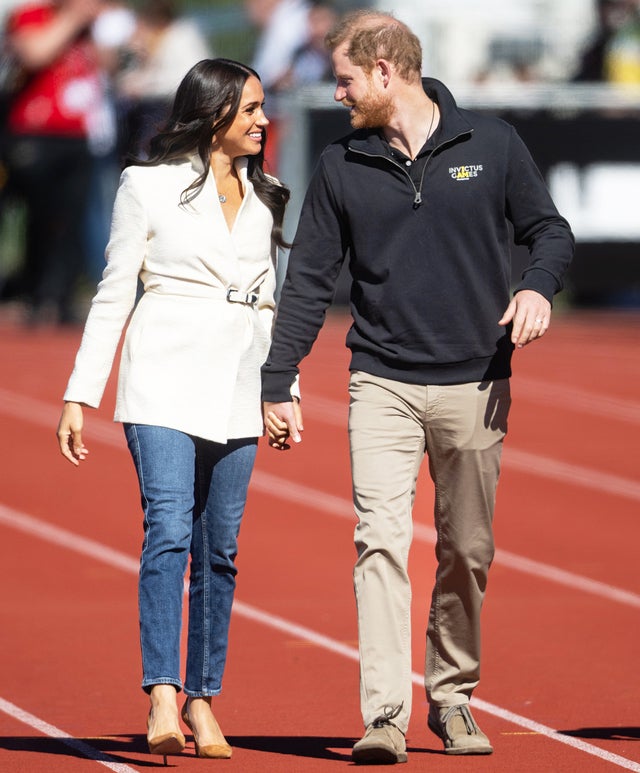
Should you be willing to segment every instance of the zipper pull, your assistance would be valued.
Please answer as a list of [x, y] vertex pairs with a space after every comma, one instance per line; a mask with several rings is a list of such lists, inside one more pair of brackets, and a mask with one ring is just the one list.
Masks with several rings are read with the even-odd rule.
[[422, 198], [421, 193], [420, 191], [416, 191], [413, 203], [414, 207], [418, 207], [422, 202]]

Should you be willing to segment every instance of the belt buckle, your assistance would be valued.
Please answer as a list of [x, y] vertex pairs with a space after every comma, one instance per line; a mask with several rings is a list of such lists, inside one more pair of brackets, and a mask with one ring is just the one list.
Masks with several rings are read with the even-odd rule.
[[[230, 287], [227, 291], [226, 298], [228, 302], [235, 303], [240, 303], [252, 306], [258, 301], [258, 295], [254, 293], [244, 293], [236, 288]], [[232, 294], [235, 294], [240, 297], [232, 297]]]

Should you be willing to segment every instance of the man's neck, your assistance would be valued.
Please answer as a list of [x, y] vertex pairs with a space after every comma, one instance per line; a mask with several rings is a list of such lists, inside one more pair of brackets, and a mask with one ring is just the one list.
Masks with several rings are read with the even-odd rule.
[[440, 112], [436, 103], [426, 95], [420, 85], [420, 94], [413, 90], [410, 96], [397, 105], [389, 125], [382, 128], [382, 133], [391, 146], [399, 150], [410, 158], [414, 160], [429, 138], [437, 128], [440, 118]]

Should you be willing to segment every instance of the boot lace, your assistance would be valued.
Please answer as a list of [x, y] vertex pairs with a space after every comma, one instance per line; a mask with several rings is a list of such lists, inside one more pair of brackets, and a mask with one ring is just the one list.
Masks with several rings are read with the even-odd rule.
[[468, 707], [464, 704], [453, 706], [446, 712], [441, 721], [442, 725], [446, 728], [447, 723], [453, 715], [458, 714], [461, 716], [464, 722], [468, 735], [472, 735], [478, 732], [478, 728], [474, 720]]
[[375, 718], [371, 724], [372, 727], [376, 728], [380, 728], [386, 725], [392, 725], [402, 732], [392, 720], [398, 716], [403, 706], [403, 702], [396, 706], [384, 706], [384, 713]]

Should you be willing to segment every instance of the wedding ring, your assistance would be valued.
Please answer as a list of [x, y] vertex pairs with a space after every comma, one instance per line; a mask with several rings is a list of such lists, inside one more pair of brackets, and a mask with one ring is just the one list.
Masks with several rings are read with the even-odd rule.
[[534, 320], [538, 324], [542, 324], [544, 320], [540, 318]]

